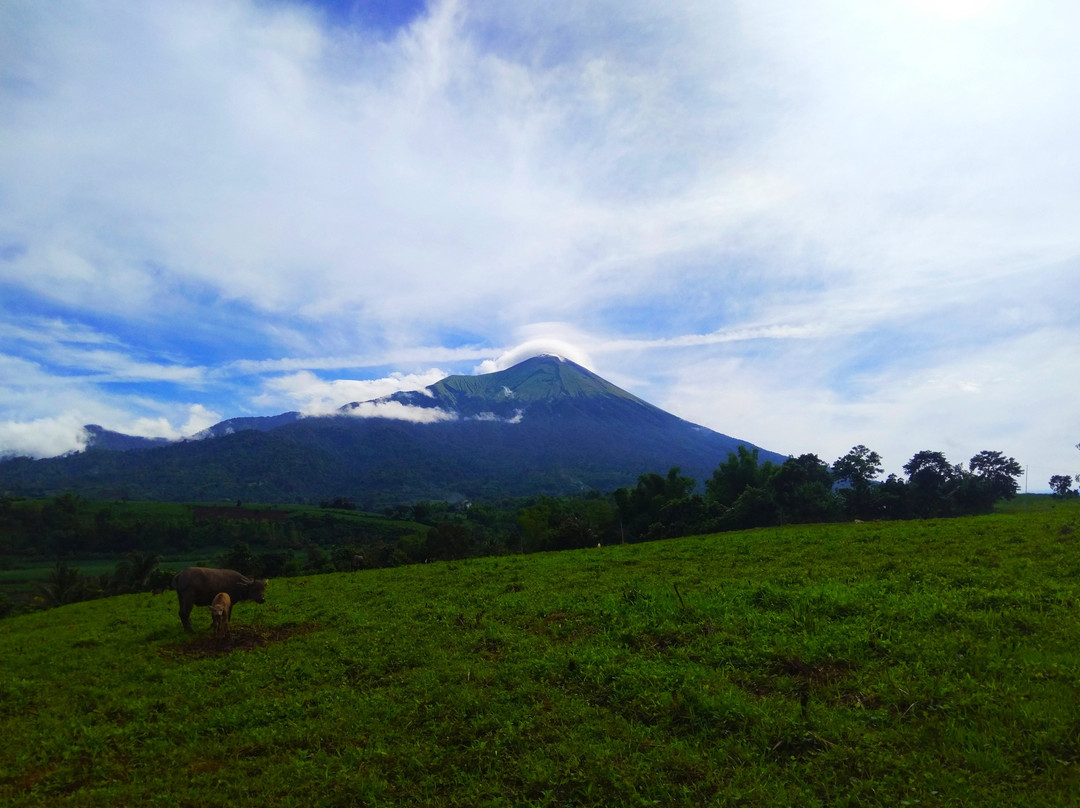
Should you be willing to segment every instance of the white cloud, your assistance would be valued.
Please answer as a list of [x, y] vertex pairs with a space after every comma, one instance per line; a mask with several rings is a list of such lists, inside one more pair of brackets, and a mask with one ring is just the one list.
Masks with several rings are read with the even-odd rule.
[[446, 411], [436, 407], [419, 407], [407, 405], [396, 401], [366, 401], [350, 405], [344, 413], [350, 416], [361, 418], [383, 418], [408, 421], [419, 423], [433, 423], [457, 420], [458, 416], [454, 413]]
[[[54, 416], [25, 421], [8, 420], [0, 423], [0, 456], [11, 455], [38, 457], [49, 457], [85, 450], [89, 437], [83, 425], [96, 423], [110, 430], [142, 437], [161, 437], [173, 440], [192, 435], [222, 420], [220, 413], [213, 412], [198, 404], [191, 404], [186, 409], [186, 420], [178, 427], [166, 416], [130, 418], [129, 414], [99, 402], [83, 401], [79, 408], [68, 408]], [[181, 408], [169, 408], [174, 416], [181, 415]]]
[[467, 420], [474, 420], [484, 422], [498, 422], [510, 424], [516, 424], [521, 423], [524, 419], [524, 410], [516, 409], [514, 415], [508, 418], [500, 416], [493, 412], [482, 412], [468, 418]]
[[886, 471], [902, 475], [902, 465], [921, 449], [943, 451], [953, 463], [965, 463], [982, 449], [1003, 451], [1031, 469], [1030, 490], [1045, 491], [1051, 474], [1073, 473], [1080, 465], [1073, 436], [1080, 435], [1080, 420], [1076, 415], [1073, 379], [1080, 377], [1080, 363], [1063, 332], [1050, 330], [1003, 344], [990, 345], [938, 362], [916, 360], [916, 367], [868, 370], [850, 376], [847, 390], [836, 391], [830, 378], [839, 371], [841, 357], [829, 357], [822, 345], [789, 353], [780, 351], [751, 359], [723, 358], [698, 363], [682, 361], [668, 379], [667, 393], [655, 403], [685, 418], [782, 453], [815, 453], [830, 463], [856, 444], [866, 445], [882, 454]]
[[923, 14], [950, 22], [955, 22], [994, 14], [1004, 4], [1004, 0], [903, 0], [904, 3]]
[[[0, 413], [6, 416], [0, 422], [0, 454], [25, 454], [41, 457], [82, 450], [86, 444], [85, 424], [97, 424], [111, 430], [143, 436], [176, 438], [196, 432], [220, 420], [220, 414], [199, 403], [170, 403], [143, 396], [134, 396], [123, 391], [109, 392], [96, 384], [102, 375], [86, 372], [76, 375], [52, 372], [38, 363], [0, 354]], [[147, 375], [161, 376], [144, 369]]]
[[562, 339], [551, 337], [541, 337], [528, 340], [502, 353], [495, 360], [485, 360], [476, 369], [476, 373], [489, 373], [509, 368], [529, 358], [544, 355], [552, 355], [567, 359], [588, 369], [593, 369], [593, 362], [587, 353], [576, 345]]
[[22, 317], [15, 315], [0, 324], [0, 341], [19, 341], [35, 344], [101, 344], [116, 342], [113, 338], [83, 324], [68, 321], [58, 317], [46, 317], [26, 316]]
[[126, 434], [144, 437], [159, 437], [174, 440], [194, 436], [224, 419], [221, 413], [212, 411], [200, 404], [193, 404], [188, 407], [187, 419], [181, 426], [174, 426], [167, 417], [161, 416], [154, 418], [141, 417], [129, 423], [110, 428]]
[[178, 382], [194, 386], [201, 385], [206, 368], [141, 361], [119, 351], [88, 350], [57, 347], [47, 352], [49, 363], [63, 367], [74, 368], [97, 377], [97, 381], [155, 381]]
[[[367, 380], [336, 379], [327, 381], [308, 371], [268, 379], [263, 382], [264, 392], [254, 400], [261, 407], [297, 408], [304, 415], [332, 414], [345, 404], [356, 402], [365, 402], [381, 398], [400, 391], [420, 391], [446, 377], [447, 373], [434, 368], [420, 374], [408, 374], [396, 373], [384, 378]], [[360, 415], [372, 410], [368, 408], [351, 414]]]
[[[434, 311], [477, 328], [492, 312], [506, 326], [579, 299], [582, 308], [617, 275], [620, 294], [641, 293], [652, 259], [715, 242], [718, 232], [753, 213], [768, 183], [739, 167], [736, 178], [700, 172], [717, 168], [711, 158], [696, 168], [675, 151], [695, 132], [693, 116], [678, 125], [671, 147], [661, 145], [688, 111], [670, 76], [610, 42], [542, 68], [523, 53], [482, 51], [476, 33], [496, 19], [513, 27], [531, 24], [501, 9], [443, 3], [386, 46], [328, 34], [285, 6], [260, 7], [238, 2], [171, 8], [117, 9], [105, 16], [77, 4], [66, 17], [23, 21], [26, 91], [17, 98], [17, 125], [8, 135], [9, 210], [21, 223], [27, 252], [6, 264], [8, 276], [49, 298], [109, 312], [143, 310], [180, 282], [206, 284], [218, 294], [272, 312], [299, 310], [311, 318], [361, 315], [385, 331], [412, 330]], [[653, 176], [664, 162], [686, 177], [677, 188], [642, 187], [627, 166]], [[644, 45], [659, 51], [688, 24], [677, 14], [651, 14], [662, 39]]]
[[[376, 368], [388, 365], [413, 365], [434, 362], [450, 362], [457, 363], [490, 357], [492, 348], [468, 347], [453, 348], [434, 345], [390, 348], [364, 355], [323, 355], [256, 360], [238, 360], [227, 364], [214, 372], [214, 376], [223, 377], [251, 374], [255, 375], [286, 371], [302, 371]], [[429, 373], [443, 372], [432, 369]]]
[[74, 451], [80, 451], [85, 448], [88, 436], [76, 414], [57, 417], [36, 419], [28, 422], [0, 422], [0, 457], [11, 456], [51, 457]]

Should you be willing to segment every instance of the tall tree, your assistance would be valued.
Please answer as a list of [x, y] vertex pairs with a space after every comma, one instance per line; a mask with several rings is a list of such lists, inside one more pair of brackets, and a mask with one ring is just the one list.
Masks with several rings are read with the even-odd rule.
[[679, 503], [690, 498], [696, 483], [695, 479], [681, 475], [679, 467], [672, 467], [666, 477], [656, 473], [640, 474], [636, 487], [618, 489], [613, 493], [622, 530], [632, 538], [660, 538], [669, 534], [661, 513], [675, 503]]
[[94, 592], [90, 582], [82, 576], [78, 570], [61, 561], [56, 563], [53, 569], [46, 578], [44, 582], [38, 581], [33, 582], [39, 599], [46, 608], [50, 608], [89, 599], [99, 594]]
[[259, 562], [246, 542], [237, 541], [229, 552], [220, 558], [220, 563], [222, 567], [235, 570], [245, 575], [253, 576], [259, 573]]
[[1056, 496], [1063, 497], [1068, 496], [1071, 492], [1072, 479], [1071, 475], [1055, 475], [1050, 478], [1049, 483], [1052, 493]]
[[882, 460], [879, 454], [862, 445], [856, 445], [847, 454], [835, 461], [832, 468], [832, 475], [837, 482], [847, 481], [853, 488], [864, 489], [884, 471], [880, 464]]
[[972, 457], [969, 463], [970, 470], [987, 485], [994, 499], [1010, 498], [1016, 495], [1019, 488], [1017, 480], [1023, 473], [1023, 468], [1015, 459], [1010, 457], [1006, 458], [1001, 451], [983, 451]]
[[780, 509], [780, 517], [783, 521], [801, 523], [826, 521], [837, 518], [840, 513], [839, 500], [832, 490], [833, 478], [828, 466], [814, 454], [805, 454], [795, 458], [790, 458], [781, 465], [768, 484]]
[[160, 555], [144, 553], [140, 551], [131, 551], [117, 565], [109, 585], [110, 591], [117, 594], [145, 591], [151, 588], [151, 581], [161, 559]]
[[909, 483], [920, 486], [928, 490], [941, 490], [958, 479], [960, 475], [960, 467], [951, 465], [942, 452], [924, 450], [917, 453], [902, 467], [908, 475]]
[[953, 496], [958, 488], [963, 475], [963, 467], [951, 465], [942, 452], [925, 450], [917, 453], [903, 467], [908, 476], [911, 492], [910, 498], [916, 516], [925, 517], [950, 515], [957, 508]]
[[872, 484], [883, 471], [879, 454], [860, 444], [854, 447], [845, 455], [834, 462], [832, 469], [833, 478], [839, 483], [847, 483], [849, 487], [841, 490], [849, 515], [865, 518], [881, 516], [877, 493]]
[[720, 463], [710, 479], [705, 482], [706, 493], [709, 500], [724, 507], [730, 507], [748, 487], [761, 487], [776, 469], [770, 461], [760, 465], [758, 458], [759, 453], [756, 448], [751, 450], [741, 444], [735, 452], [729, 452], [726, 460]]

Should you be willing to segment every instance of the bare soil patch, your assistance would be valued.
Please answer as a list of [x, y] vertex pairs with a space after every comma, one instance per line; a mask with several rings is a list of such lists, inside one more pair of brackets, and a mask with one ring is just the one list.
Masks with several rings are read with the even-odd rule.
[[230, 636], [221, 638], [210, 635], [196, 636], [184, 642], [167, 644], [161, 648], [162, 655], [168, 657], [202, 658], [219, 656], [237, 651], [248, 651], [274, 642], [283, 641], [293, 636], [311, 633], [322, 628], [317, 624], [309, 622], [295, 625], [275, 626], [232, 625]]

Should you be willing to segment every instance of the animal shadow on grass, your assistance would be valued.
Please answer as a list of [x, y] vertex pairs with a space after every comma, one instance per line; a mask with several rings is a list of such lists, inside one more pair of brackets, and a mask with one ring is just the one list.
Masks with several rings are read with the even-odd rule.
[[196, 658], [216, 657], [238, 651], [247, 651], [267, 645], [274, 642], [283, 641], [293, 636], [310, 633], [319, 630], [320, 626], [314, 623], [302, 623], [302, 624], [272, 627], [232, 624], [229, 637], [216, 637], [211, 634], [194, 637], [186, 641], [164, 645], [161, 649], [162, 655], [167, 657]]

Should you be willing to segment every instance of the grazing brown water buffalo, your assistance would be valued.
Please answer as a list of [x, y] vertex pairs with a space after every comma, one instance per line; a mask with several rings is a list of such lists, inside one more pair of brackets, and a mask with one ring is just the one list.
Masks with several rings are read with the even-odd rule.
[[233, 570], [198, 567], [188, 567], [175, 575], [171, 587], [177, 591], [179, 602], [179, 616], [186, 631], [191, 632], [190, 614], [194, 606], [210, 606], [218, 592], [228, 594], [232, 604], [247, 600], [263, 603], [267, 581], [253, 579]]
[[229, 594], [225, 592], [220, 592], [214, 598], [210, 606], [212, 618], [212, 626], [214, 636], [219, 638], [228, 636], [232, 604]]

